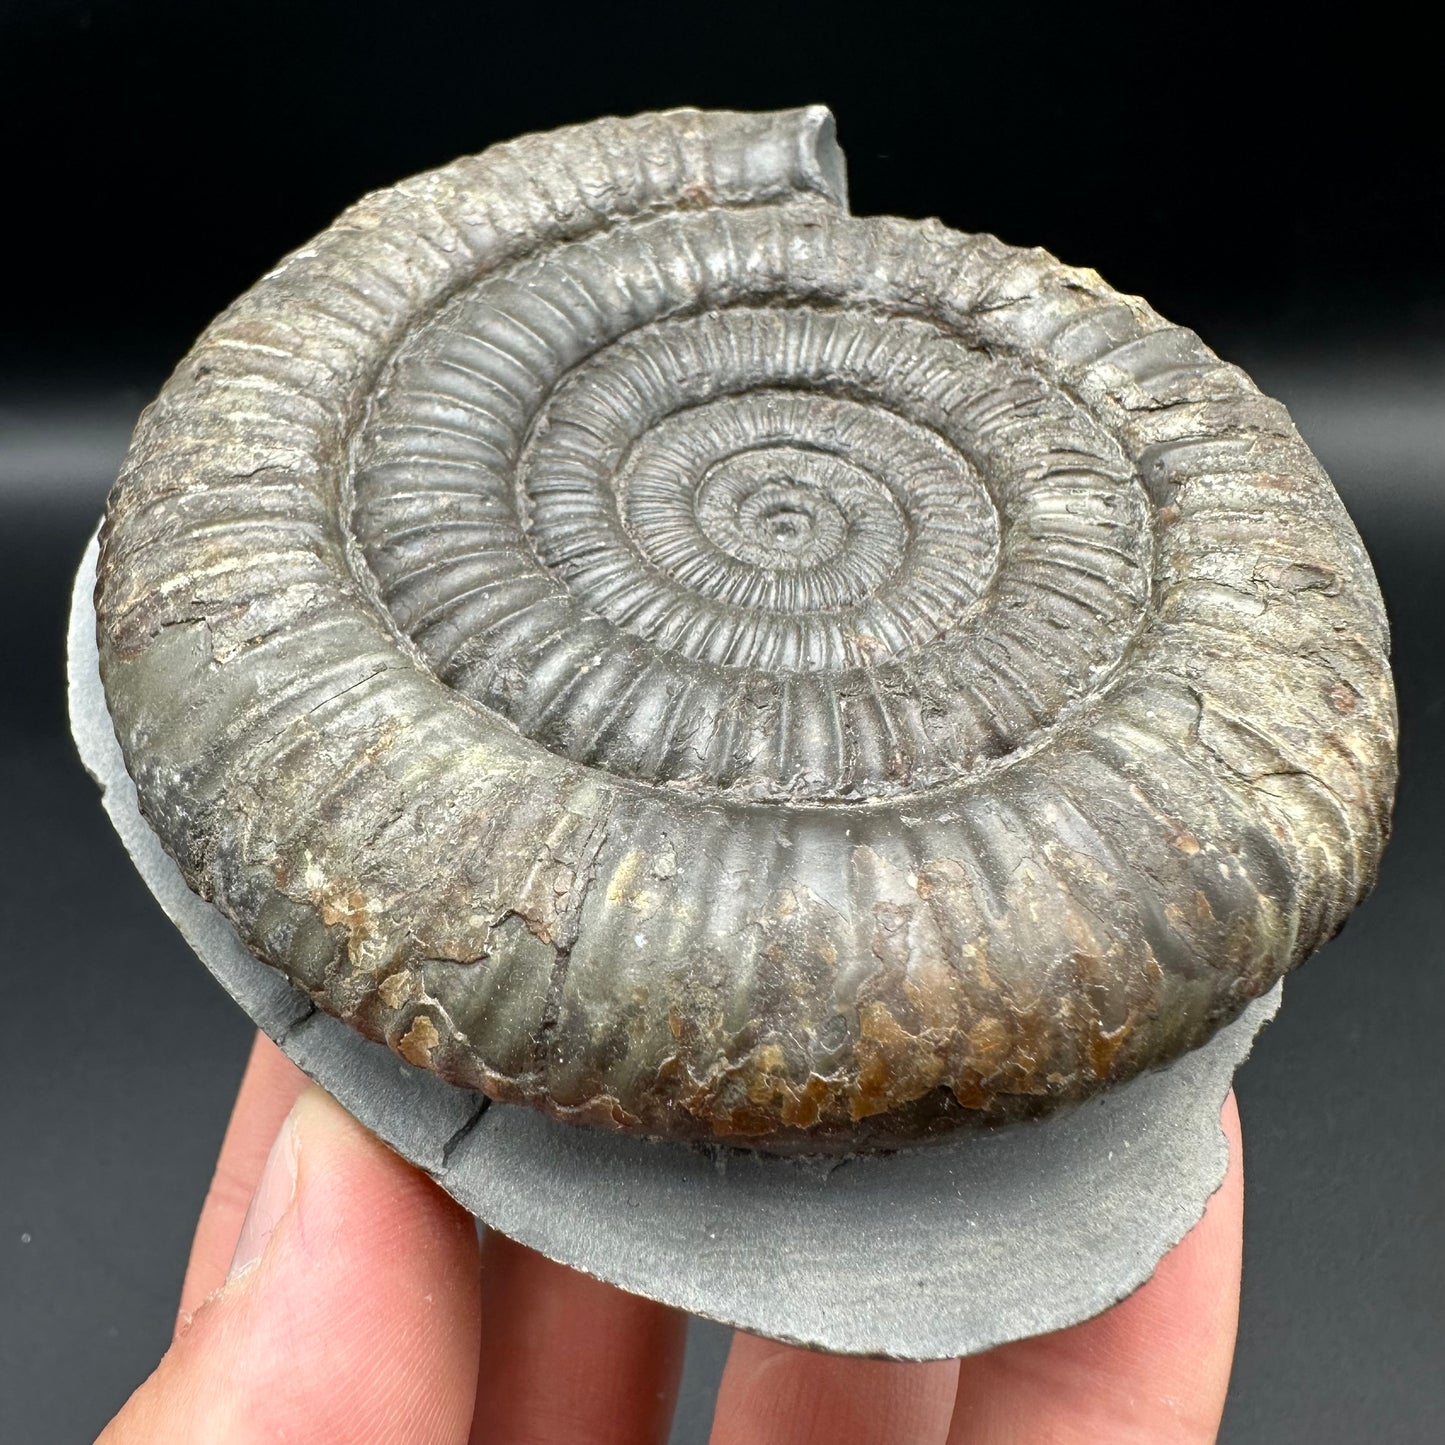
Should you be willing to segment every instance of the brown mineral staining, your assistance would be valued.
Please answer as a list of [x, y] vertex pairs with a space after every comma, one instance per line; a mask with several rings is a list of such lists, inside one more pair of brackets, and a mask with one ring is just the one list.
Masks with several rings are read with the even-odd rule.
[[383, 978], [379, 983], [377, 991], [385, 1006], [392, 1009], [399, 1008], [411, 995], [415, 977], [407, 971], [401, 971]]
[[327, 926], [340, 926], [346, 931], [348, 956], [352, 963], [359, 962], [364, 945], [370, 931], [370, 914], [367, 899], [357, 890], [344, 891], [322, 889], [317, 892], [314, 900], [318, 905], [322, 921]]
[[431, 1019], [424, 1014], [419, 1014], [406, 1033], [399, 1038], [396, 1044], [397, 1051], [409, 1062], [419, 1067], [428, 1068], [431, 1064], [431, 1054], [440, 1041], [440, 1035]]
[[857, 1048], [859, 1066], [856, 1091], [850, 1102], [852, 1117], [860, 1119], [885, 1112], [927, 1094], [943, 1079], [944, 1061], [938, 1057], [927, 1034], [913, 1034], [903, 1028], [883, 1004], [868, 1004], [859, 1009], [860, 1036]]
[[680, 111], [526, 137], [373, 197], [276, 268], [213, 323], [143, 418], [106, 514], [96, 598], [102, 682], [144, 813], [189, 882], [322, 1007], [458, 1083], [592, 1127], [801, 1152], [884, 1148], [1067, 1105], [1193, 1048], [1338, 930], [1374, 880], [1393, 798], [1395, 722], [1384, 611], [1361, 543], [1283, 408], [1150, 307], [1047, 255], [930, 223], [850, 216], [830, 117], [812, 108], [764, 115]]
[[1092, 1027], [1090, 1043], [1090, 1063], [1095, 1077], [1101, 1081], [1109, 1078], [1113, 1063], [1130, 1032], [1130, 1027], [1127, 1021], [1112, 1030], [1105, 1030], [1096, 1020]]
[[807, 1130], [817, 1123], [822, 1113], [823, 1106], [830, 1096], [831, 1090], [827, 1080], [815, 1075], [808, 1078], [801, 1089], [789, 1089], [782, 1100], [781, 1117], [787, 1127]]

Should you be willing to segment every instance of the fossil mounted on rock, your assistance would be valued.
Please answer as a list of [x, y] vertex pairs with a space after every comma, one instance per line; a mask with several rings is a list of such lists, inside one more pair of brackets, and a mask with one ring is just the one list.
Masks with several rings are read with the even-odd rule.
[[1193, 1049], [1337, 931], [1373, 880], [1393, 798], [1395, 722], [1384, 613], [1367, 557], [1336, 495], [1279, 404], [1144, 304], [1047, 255], [923, 222], [849, 216], [830, 116], [815, 108], [765, 115], [679, 111], [528, 136], [366, 197], [216, 319], [145, 414], [107, 511], [95, 605], [105, 697], [146, 817], [193, 887], [321, 1007], [451, 1080], [573, 1120], [636, 1132], [810, 1153], [868, 1149], [1048, 1111]]

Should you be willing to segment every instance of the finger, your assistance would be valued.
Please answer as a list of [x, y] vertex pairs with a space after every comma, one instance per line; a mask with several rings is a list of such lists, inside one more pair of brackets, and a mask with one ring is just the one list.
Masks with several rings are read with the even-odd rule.
[[204, 1298], [223, 1283], [248, 1206], [272, 1144], [281, 1125], [307, 1083], [306, 1077], [263, 1034], [257, 1033], [196, 1230], [182, 1290], [176, 1329], [181, 1330]]
[[1081, 1445], [1107, 1439], [1113, 1445], [1197, 1445], [1215, 1440], [1227, 1390], [1237, 1325], [1243, 1208], [1242, 1152], [1237, 1108], [1231, 1092], [1220, 1117], [1231, 1151], [1227, 1175], [1200, 1222], [1160, 1263], [1152, 1279], [1127, 1300], [1078, 1327], [1004, 1346], [961, 1363], [957, 1409], [948, 1445], [1008, 1445], [1018, 1441], [1048, 1440], [1051, 1445]]
[[102, 1445], [251, 1445], [260, 1440], [304, 1440], [310, 1445], [461, 1445], [466, 1439], [474, 1395], [477, 1354], [477, 1251], [474, 1221], [431, 1182], [387, 1150], [318, 1089], [307, 1089], [281, 1127], [242, 1227], [233, 1276], [201, 1305], [159, 1365], [101, 1437]]
[[957, 1361], [912, 1364], [824, 1355], [739, 1333], [734, 1336], [719, 1391], [710, 1445], [836, 1445], [944, 1445], [956, 1397]]
[[685, 1348], [685, 1317], [675, 1311], [624, 1292], [552, 1262], [490, 1230], [482, 1245], [481, 1298], [481, 1353], [471, 1445], [646, 1445], [667, 1440]]

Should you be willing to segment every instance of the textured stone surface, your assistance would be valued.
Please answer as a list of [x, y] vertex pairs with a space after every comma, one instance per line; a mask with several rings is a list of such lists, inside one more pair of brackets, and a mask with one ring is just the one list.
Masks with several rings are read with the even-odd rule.
[[101, 785], [106, 809], [146, 883], [214, 976], [300, 1067], [403, 1156], [427, 1172], [487, 1224], [566, 1264], [633, 1291], [723, 1323], [824, 1350], [910, 1359], [948, 1358], [1078, 1323], [1130, 1293], [1199, 1217], [1227, 1164], [1218, 1110], [1255, 1032], [1279, 1005], [1279, 986], [1189, 1057], [1049, 1119], [994, 1131], [972, 1131], [923, 1149], [837, 1161], [801, 1160], [570, 1128], [527, 1108], [499, 1105], [405, 1062], [314, 1007], [304, 994], [252, 955], [220, 912], [195, 895], [142, 817], [106, 711], [96, 666], [92, 612], [93, 548], [77, 578], [70, 633], [70, 711], [81, 759]]
[[1373, 880], [1394, 788], [1394, 714], [1384, 614], [1367, 558], [1331, 486], [1277, 402], [1143, 303], [1047, 256], [925, 223], [849, 216], [830, 117], [816, 109], [771, 115], [677, 112], [526, 137], [366, 198], [218, 317], [145, 415], [106, 515], [97, 596], [100, 671], [143, 812], [189, 883], [322, 1008], [450, 1080], [571, 1119], [637, 1132], [836, 1153], [1049, 1111], [1195, 1048], [1337, 930]]

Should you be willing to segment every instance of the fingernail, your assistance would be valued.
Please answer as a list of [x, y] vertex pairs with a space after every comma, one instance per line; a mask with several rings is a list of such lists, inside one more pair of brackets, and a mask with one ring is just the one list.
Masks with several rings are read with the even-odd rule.
[[228, 1284], [246, 1273], [259, 1262], [273, 1233], [294, 1197], [297, 1174], [297, 1143], [294, 1110], [283, 1123], [271, 1148], [244, 1220], [227, 1277]]

